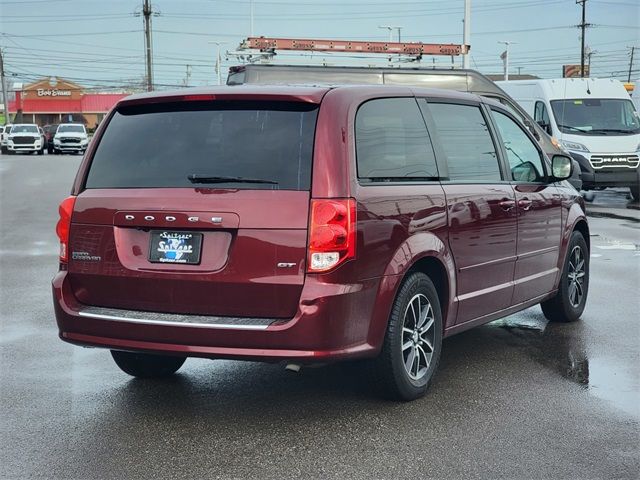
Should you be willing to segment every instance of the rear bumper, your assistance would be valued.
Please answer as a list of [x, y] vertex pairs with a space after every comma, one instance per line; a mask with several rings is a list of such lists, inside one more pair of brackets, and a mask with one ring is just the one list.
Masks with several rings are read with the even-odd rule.
[[61, 339], [76, 345], [133, 351], [201, 357], [272, 361], [292, 360], [302, 363], [322, 363], [342, 359], [375, 356], [379, 347], [368, 342], [371, 319], [374, 312], [380, 279], [371, 280], [351, 285], [325, 283], [315, 278], [307, 278], [296, 315], [291, 319], [268, 320], [252, 319], [243, 325], [221, 322], [219, 317], [181, 316], [191, 317], [193, 321], [165, 322], [169, 316], [158, 315], [159, 322], [146, 321], [154, 315], [142, 312], [134, 315], [124, 310], [109, 309], [110, 315], [100, 314], [103, 310], [80, 304], [72, 293], [67, 272], [61, 271], [54, 278], [52, 283], [55, 313]]

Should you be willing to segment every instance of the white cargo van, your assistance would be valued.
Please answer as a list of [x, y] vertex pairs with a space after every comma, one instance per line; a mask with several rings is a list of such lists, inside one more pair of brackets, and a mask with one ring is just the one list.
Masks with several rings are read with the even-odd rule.
[[551, 135], [559, 139], [562, 144], [580, 164], [584, 190], [608, 187], [629, 187], [634, 198], [639, 200], [640, 128], [640, 117], [622, 83], [613, 79], [564, 78], [558, 79], [508, 81], [495, 82], [512, 97]]

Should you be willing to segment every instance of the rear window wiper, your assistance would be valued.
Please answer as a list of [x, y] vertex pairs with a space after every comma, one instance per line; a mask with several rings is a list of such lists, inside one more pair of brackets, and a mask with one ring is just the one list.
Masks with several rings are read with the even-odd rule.
[[266, 184], [278, 185], [278, 181], [260, 179], [246, 178], [242, 177], [220, 176], [212, 176], [192, 174], [187, 177], [191, 183], [202, 183], [206, 184], [225, 183], [243, 183]]

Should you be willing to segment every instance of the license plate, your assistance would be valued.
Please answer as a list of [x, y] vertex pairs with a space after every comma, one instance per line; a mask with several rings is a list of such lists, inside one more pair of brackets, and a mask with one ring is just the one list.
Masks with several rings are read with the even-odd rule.
[[200, 264], [202, 237], [202, 233], [198, 233], [182, 231], [152, 231], [150, 235], [150, 242], [149, 261], [153, 263], [192, 264]]

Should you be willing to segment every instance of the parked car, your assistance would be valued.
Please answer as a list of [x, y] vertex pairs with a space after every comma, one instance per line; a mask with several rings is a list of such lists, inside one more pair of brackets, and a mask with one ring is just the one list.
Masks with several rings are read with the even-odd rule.
[[[318, 82], [328, 84], [378, 84], [441, 88], [478, 94], [501, 102], [527, 126], [545, 152], [550, 158], [555, 154], [569, 154], [561, 143], [533, 120], [532, 116], [492, 80], [479, 72], [468, 69], [449, 69], [377, 67], [355, 67], [308, 65], [249, 64], [230, 67], [226, 83], [231, 86], [240, 85], [317, 84]], [[579, 191], [582, 187], [581, 172], [577, 160], [572, 170], [572, 176], [567, 180]]]
[[176, 373], [188, 356], [286, 362], [290, 368], [350, 359], [369, 359], [380, 385], [391, 397], [408, 400], [425, 394], [441, 356], [442, 338], [539, 304], [547, 319], [566, 322], [578, 320], [586, 305], [589, 279], [589, 229], [581, 196], [564, 181], [571, 173], [571, 158], [559, 154], [549, 160], [529, 131], [504, 104], [482, 97], [450, 91], [392, 86], [245, 87], [209, 88], [136, 95], [121, 100], [99, 128], [76, 177], [71, 196], [61, 202], [57, 231], [60, 241], [60, 269], [53, 280], [54, 307], [61, 339], [78, 345], [108, 348], [120, 369], [136, 377], [158, 377]]
[[48, 124], [43, 127], [45, 138], [45, 146], [47, 153], [52, 154], [54, 150], [54, 146], [53, 139], [59, 124]]
[[8, 135], [10, 134], [12, 126], [11, 124], [8, 124], [1, 128], [4, 130], [0, 133], [0, 152], [4, 154], [8, 152], [7, 147], [7, 143]]
[[44, 137], [38, 125], [34, 124], [13, 124], [7, 138], [7, 150], [9, 154], [12, 154], [20, 152], [44, 154]]
[[53, 139], [53, 153], [57, 154], [64, 153], [78, 153], [83, 154], [87, 148], [88, 144], [88, 136], [84, 124], [60, 124], [57, 129]]
[[632, 196], [636, 201], [640, 199], [640, 117], [622, 83], [617, 79], [571, 78], [497, 82], [528, 112], [533, 115], [537, 123], [549, 133], [559, 139], [579, 165], [585, 190], [613, 187], [629, 187]]

